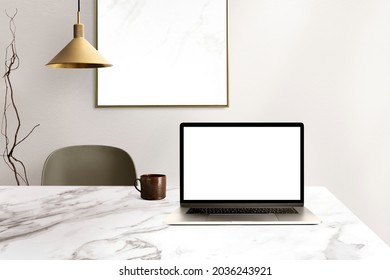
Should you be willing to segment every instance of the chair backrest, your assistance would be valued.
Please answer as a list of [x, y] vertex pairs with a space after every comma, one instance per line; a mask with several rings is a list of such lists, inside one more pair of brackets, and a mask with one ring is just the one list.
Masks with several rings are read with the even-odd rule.
[[134, 163], [129, 154], [123, 150], [115, 147], [95, 145], [80, 145], [61, 148], [55, 151], [48, 156], [44, 165], [42, 175], [42, 185], [54, 185], [97, 186], [118, 186], [116, 185], [128, 186], [133, 185], [136, 178], [136, 172]]

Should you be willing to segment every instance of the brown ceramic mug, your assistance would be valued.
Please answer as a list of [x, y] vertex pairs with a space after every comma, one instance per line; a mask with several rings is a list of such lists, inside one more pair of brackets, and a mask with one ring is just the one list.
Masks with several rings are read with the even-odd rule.
[[[135, 188], [141, 193], [141, 198], [148, 200], [159, 200], [165, 198], [166, 194], [166, 175], [160, 174], [145, 174], [140, 176], [140, 179], [136, 179], [134, 183]], [[137, 186], [137, 181], [140, 181], [140, 190]]]

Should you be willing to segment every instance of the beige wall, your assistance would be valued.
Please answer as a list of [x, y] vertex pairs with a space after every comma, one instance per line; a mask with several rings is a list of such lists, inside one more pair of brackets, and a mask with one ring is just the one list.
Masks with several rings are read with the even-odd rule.
[[[0, 0], [0, 58], [9, 40], [7, 26], [8, 22], [2, 10], [18, 7], [17, 26], [17, 45], [21, 63], [20, 68], [14, 73], [13, 81], [22, 118], [22, 131], [26, 132], [36, 123], [42, 124], [19, 149], [20, 158], [27, 164], [31, 183], [40, 184], [41, 169], [46, 156], [55, 148], [76, 144], [104, 144], [122, 147], [130, 153], [136, 162], [138, 173], [158, 172], [167, 173], [170, 185], [178, 185], [178, 124], [183, 121], [303, 121], [306, 126], [306, 185], [325, 185], [390, 245], [390, 41], [390, 2], [377, 0], [230, 0], [230, 109], [137, 108], [94, 109], [94, 74], [92, 70], [55, 70], [43, 66], [72, 38], [72, 26], [75, 22], [76, 1], [22, 0]], [[83, 0], [82, 5], [82, 21], [86, 26], [86, 38], [94, 41], [94, 0]], [[11, 172], [1, 163], [0, 168], [0, 185], [14, 184]], [[1, 97], [5, 88], [0, 87]]]

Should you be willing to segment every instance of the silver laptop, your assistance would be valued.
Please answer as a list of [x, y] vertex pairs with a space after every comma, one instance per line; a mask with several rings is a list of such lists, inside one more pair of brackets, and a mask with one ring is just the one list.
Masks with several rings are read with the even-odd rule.
[[181, 123], [180, 128], [180, 208], [167, 217], [166, 224], [178, 224], [318, 224], [322, 221], [314, 214], [304, 207], [304, 125], [300, 123]]

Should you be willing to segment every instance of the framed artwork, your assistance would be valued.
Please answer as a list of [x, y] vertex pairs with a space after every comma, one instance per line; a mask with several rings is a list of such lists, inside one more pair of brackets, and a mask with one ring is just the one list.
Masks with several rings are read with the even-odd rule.
[[117, 0], [113, 1], [96, 0], [96, 8], [97, 46], [99, 51], [114, 66], [97, 70], [96, 107], [157, 107], [161, 106], [176, 107], [228, 107], [229, 103], [228, 74], [228, 0]]

